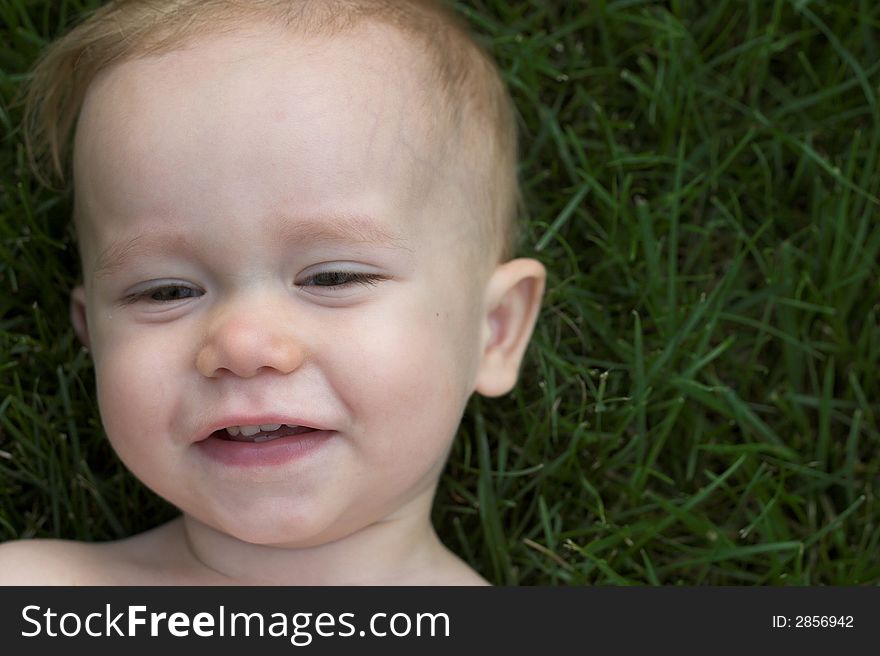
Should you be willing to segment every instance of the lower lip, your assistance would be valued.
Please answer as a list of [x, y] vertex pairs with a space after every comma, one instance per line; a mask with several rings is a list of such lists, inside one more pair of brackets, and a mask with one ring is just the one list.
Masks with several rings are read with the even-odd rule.
[[227, 466], [238, 467], [266, 467], [283, 465], [306, 458], [317, 451], [335, 435], [335, 431], [319, 430], [258, 443], [227, 440], [212, 436], [197, 443], [196, 446], [211, 459]]

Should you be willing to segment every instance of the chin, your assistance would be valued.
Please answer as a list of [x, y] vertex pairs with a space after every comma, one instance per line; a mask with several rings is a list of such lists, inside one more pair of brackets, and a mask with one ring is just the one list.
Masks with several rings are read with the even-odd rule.
[[238, 540], [252, 544], [270, 547], [285, 548], [305, 548], [317, 546], [341, 537], [340, 535], [332, 536], [328, 534], [326, 523], [318, 518], [306, 516], [288, 517], [281, 519], [277, 516], [271, 517], [260, 514], [251, 516], [248, 521], [242, 523], [241, 518], [229, 517], [219, 522], [206, 522], [214, 528]]

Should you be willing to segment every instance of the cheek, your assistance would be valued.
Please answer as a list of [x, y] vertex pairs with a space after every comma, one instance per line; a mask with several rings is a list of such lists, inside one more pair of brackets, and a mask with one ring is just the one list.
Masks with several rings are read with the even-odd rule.
[[347, 348], [347, 362], [340, 362], [333, 370], [347, 372], [335, 385], [353, 411], [353, 415], [374, 440], [380, 440], [384, 448], [399, 454], [403, 450], [418, 454], [426, 450], [432, 452], [445, 451], [455, 433], [466, 403], [473, 389], [474, 351], [467, 336], [473, 333], [472, 321], [453, 309], [439, 310], [439, 304], [417, 303], [411, 301], [396, 308], [396, 312], [387, 311], [372, 318], [368, 325], [359, 327], [360, 336], [349, 334], [343, 342], [356, 346]]
[[108, 437], [121, 458], [130, 466], [130, 462], [147, 462], [151, 461], [149, 446], [154, 436], [167, 434], [175, 413], [175, 396], [170, 386], [178, 377], [174, 375], [174, 354], [169, 352], [167, 344], [164, 349], [133, 335], [106, 335], [95, 353], [96, 386], [101, 419]]

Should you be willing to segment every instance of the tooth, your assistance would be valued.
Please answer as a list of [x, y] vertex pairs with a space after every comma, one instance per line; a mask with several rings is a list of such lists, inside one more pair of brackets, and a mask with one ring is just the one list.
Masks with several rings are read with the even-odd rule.
[[281, 424], [263, 424], [259, 426], [262, 431], [267, 432], [271, 432], [280, 429]]
[[243, 436], [250, 437], [257, 434], [260, 430], [260, 426], [240, 426], [240, 431]]
[[283, 424], [286, 426], [290, 428], [297, 428], [300, 426], [296, 425], [288, 424]]
[[230, 426], [232, 427], [227, 427], [226, 430], [231, 436], [238, 436], [240, 432], [240, 430], [238, 426]]

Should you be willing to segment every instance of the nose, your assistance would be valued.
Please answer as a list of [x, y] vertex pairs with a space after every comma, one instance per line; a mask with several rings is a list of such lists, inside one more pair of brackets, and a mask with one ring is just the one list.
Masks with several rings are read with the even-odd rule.
[[262, 371], [273, 371], [285, 374], [291, 373], [301, 365], [305, 357], [304, 347], [291, 330], [278, 315], [262, 311], [254, 311], [252, 305], [247, 308], [237, 306], [226, 310], [210, 320], [196, 359], [197, 370], [205, 377], [215, 378], [230, 374], [243, 378], [253, 377]]

